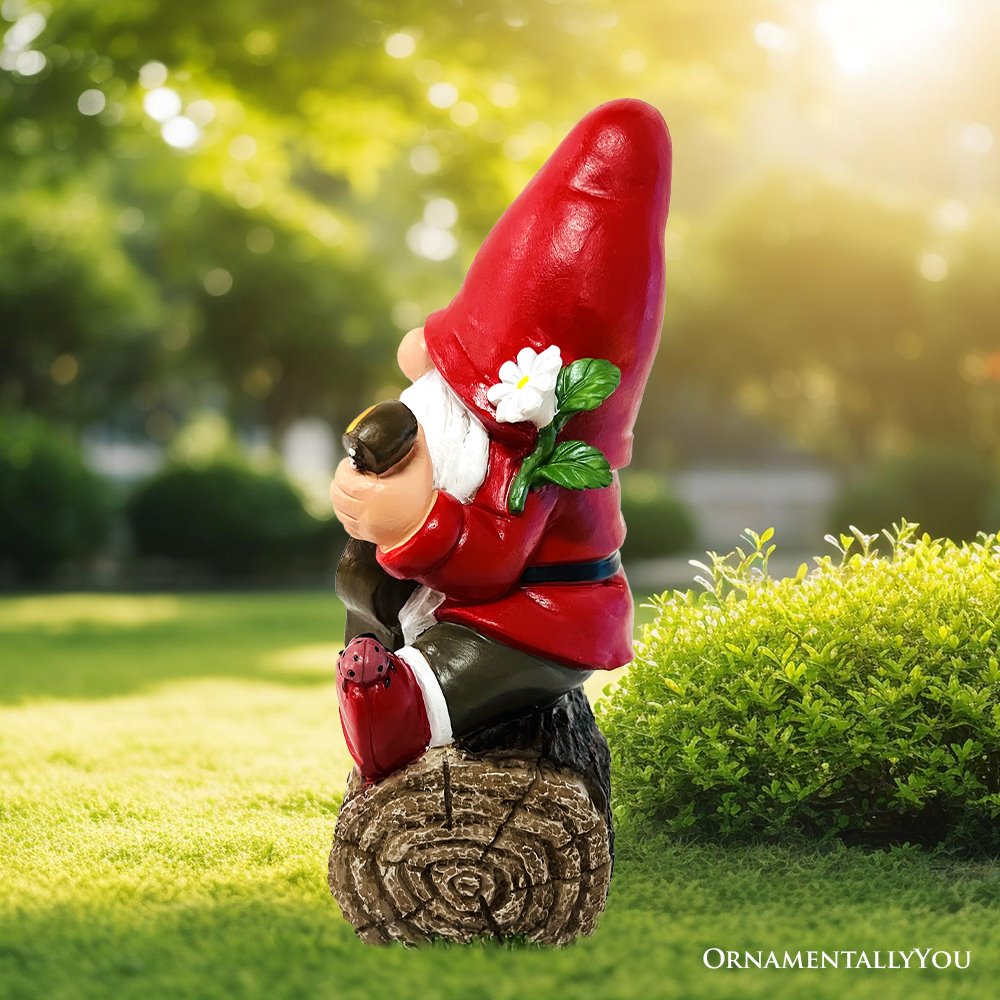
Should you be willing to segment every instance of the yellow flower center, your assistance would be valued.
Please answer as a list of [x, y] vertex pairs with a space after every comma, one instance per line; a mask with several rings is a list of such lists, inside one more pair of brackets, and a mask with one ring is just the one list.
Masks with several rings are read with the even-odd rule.
[[516, 389], [522, 389], [529, 383], [530, 379], [529, 375], [523, 375], [516, 384]]

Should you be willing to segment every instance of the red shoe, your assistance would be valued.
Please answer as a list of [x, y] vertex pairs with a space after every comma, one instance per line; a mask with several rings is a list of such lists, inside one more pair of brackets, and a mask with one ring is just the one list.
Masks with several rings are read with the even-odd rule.
[[337, 668], [337, 687], [342, 727], [348, 748], [366, 782], [373, 783], [421, 756], [427, 750], [431, 733], [422, 693], [410, 666], [370, 635], [362, 635], [353, 639], [341, 653]]

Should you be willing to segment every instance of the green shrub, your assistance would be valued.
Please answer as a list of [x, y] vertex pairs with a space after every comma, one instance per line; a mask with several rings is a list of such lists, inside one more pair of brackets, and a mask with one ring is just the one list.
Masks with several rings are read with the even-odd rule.
[[855, 524], [866, 530], [874, 530], [897, 519], [901, 512], [934, 537], [946, 537], [957, 541], [974, 539], [979, 531], [997, 529], [1000, 525], [991, 521], [988, 510], [990, 495], [994, 485], [994, 475], [989, 463], [980, 455], [960, 449], [935, 445], [892, 459], [874, 467], [844, 490], [835, 502], [830, 513], [829, 524], [835, 530], [846, 524]]
[[649, 473], [626, 470], [621, 477], [622, 500], [621, 505], [627, 528], [627, 536], [621, 552], [626, 559], [656, 558], [691, 549], [695, 539], [696, 529], [693, 517], [687, 506], [668, 490], [662, 478]]
[[655, 600], [655, 619], [643, 629], [636, 660], [617, 689], [599, 704], [599, 717], [612, 749], [618, 817], [651, 820], [670, 832], [739, 839], [805, 834], [865, 842], [940, 842], [996, 852], [1000, 844], [1000, 534], [962, 545], [916, 536], [915, 526], [904, 523], [886, 536], [891, 554], [883, 559], [872, 552], [873, 536], [829, 538], [842, 550], [840, 558], [817, 558], [811, 573], [804, 563], [795, 578], [771, 580], [766, 572], [772, 532], [747, 534], [753, 550], [711, 557], [701, 593], [668, 593]]
[[255, 468], [237, 457], [221, 457], [202, 465], [172, 464], [139, 485], [127, 502], [126, 515], [138, 550], [142, 555], [166, 557], [203, 566], [216, 573], [225, 574], [260, 571], [280, 572], [294, 565], [330, 563], [335, 547], [343, 537], [336, 522], [317, 520], [305, 510], [301, 496], [282, 472]]
[[102, 481], [84, 465], [79, 449], [70, 439], [37, 419], [22, 417], [5, 417], [0, 422], [0, 563], [8, 562], [21, 580], [34, 582], [48, 578], [65, 559], [92, 553], [107, 537], [109, 522], [108, 498]]

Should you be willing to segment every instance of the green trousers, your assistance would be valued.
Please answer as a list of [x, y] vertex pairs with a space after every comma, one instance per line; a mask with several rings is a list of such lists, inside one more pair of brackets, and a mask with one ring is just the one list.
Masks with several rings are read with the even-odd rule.
[[582, 685], [592, 672], [568, 667], [492, 640], [465, 626], [449, 623], [438, 623], [421, 634], [410, 644], [423, 654], [437, 677], [448, 706], [454, 735], [459, 737], [475, 730], [550, 704], [566, 693]]
[[[455, 738], [548, 705], [584, 683], [591, 672], [540, 658], [487, 637], [466, 626], [438, 622], [411, 642], [425, 657], [438, 680], [448, 706]], [[401, 608], [418, 584], [390, 577], [377, 562], [374, 544], [349, 540], [337, 570], [337, 591], [347, 610], [346, 643], [359, 634], [371, 633], [392, 650], [404, 645], [398, 617]]]

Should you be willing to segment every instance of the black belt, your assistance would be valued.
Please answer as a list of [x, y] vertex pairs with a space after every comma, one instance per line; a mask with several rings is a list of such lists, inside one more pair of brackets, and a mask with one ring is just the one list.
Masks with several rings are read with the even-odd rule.
[[614, 576], [621, 568], [621, 554], [617, 551], [610, 556], [600, 560], [588, 562], [577, 562], [543, 565], [525, 568], [520, 580], [521, 584], [558, 583], [599, 582]]

